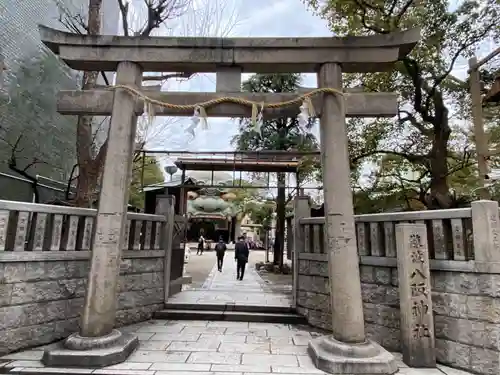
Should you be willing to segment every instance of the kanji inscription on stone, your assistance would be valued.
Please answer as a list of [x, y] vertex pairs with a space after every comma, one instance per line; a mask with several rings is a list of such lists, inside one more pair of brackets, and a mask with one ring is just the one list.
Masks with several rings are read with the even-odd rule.
[[427, 229], [425, 224], [396, 224], [397, 261], [399, 280], [400, 307], [403, 360], [409, 367], [436, 367], [434, 330], [430, 284], [430, 276], [427, 235]]

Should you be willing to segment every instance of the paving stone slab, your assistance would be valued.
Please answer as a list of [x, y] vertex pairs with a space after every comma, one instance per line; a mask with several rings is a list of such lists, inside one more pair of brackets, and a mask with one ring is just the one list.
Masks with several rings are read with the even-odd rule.
[[287, 374], [325, 374], [325, 372], [314, 367], [304, 367], [298, 366], [300, 367], [280, 366], [271, 366], [272, 368], [272, 373]]
[[106, 367], [103, 369], [118, 370], [149, 370], [153, 363], [149, 362], [127, 362], [129, 361], [122, 363]]
[[443, 375], [443, 372], [441, 371], [437, 368], [411, 368], [407, 367], [409, 368], [400, 368], [398, 374], [403, 375]]
[[269, 343], [252, 344], [244, 343], [224, 343], [220, 345], [218, 352], [236, 353], [240, 353], [271, 354], [271, 347]]
[[92, 374], [99, 375], [155, 375], [155, 371], [141, 370], [135, 370], [103, 369], [97, 369], [99, 370], [95, 370]]
[[211, 365], [211, 371], [216, 372], [250, 372], [267, 373], [271, 373], [271, 365], [252, 364], [254, 365], [232, 365], [216, 364]]
[[213, 370], [211, 370], [212, 364], [203, 364], [181, 363], [163, 363], [153, 363], [149, 369], [151, 370], [183, 372], [209, 372]]
[[[266, 343], [278, 345], [291, 345], [293, 344], [292, 337], [285, 337], [287, 336], [279, 337], [272, 337], [246, 336], [246, 342], [250, 344], [255, 344]], [[231, 337], [240, 337], [238, 336], [228, 336]]]
[[183, 363], [187, 360], [191, 353], [192, 352], [169, 352], [141, 350], [136, 350], [128, 359], [128, 361], [135, 362], [179, 362]]
[[216, 340], [220, 342], [221, 343], [243, 343], [247, 342], [247, 337], [245, 336], [223, 335], [201, 334], [199, 340]]
[[284, 355], [262, 354], [242, 354], [242, 364], [249, 365], [257, 363], [268, 365], [273, 366], [271, 365], [288, 366], [298, 366], [299, 364], [297, 358], [297, 356], [293, 355]]
[[286, 345], [281, 345], [271, 344], [271, 354], [284, 354], [303, 355], [307, 355], [307, 348], [306, 346]]
[[178, 325], [174, 326], [168, 326], [162, 325], [164, 326], [156, 325], [152, 325], [150, 326], [144, 326], [140, 328], [135, 332], [140, 333], [179, 333], [186, 327]]
[[241, 360], [242, 354], [238, 353], [221, 353], [199, 352], [192, 352], [188, 359], [186, 363], [198, 363], [221, 364], [240, 364]]
[[181, 351], [200, 352], [216, 352], [220, 345], [219, 341], [209, 341], [185, 342], [179, 341], [173, 342], [166, 348], [167, 352]]
[[189, 341], [194, 342], [198, 340], [200, 336], [200, 334], [193, 333], [189, 334], [183, 333], [172, 334], [166, 333], [156, 333], [147, 341]]
[[138, 349], [141, 350], [156, 350], [165, 351], [167, 347], [171, 344], [171, 341], [140, 341]]
[[268, 336], [267, 331], [268, 330], [262, 329], [255, 329], [239, 327], [229, 327], [224, 331], [225, 335], [249, 336], [253, 336], [266, 337]]

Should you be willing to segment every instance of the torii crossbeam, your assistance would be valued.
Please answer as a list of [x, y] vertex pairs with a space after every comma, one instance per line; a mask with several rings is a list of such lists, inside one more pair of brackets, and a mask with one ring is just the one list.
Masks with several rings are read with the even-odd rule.
[[[47, 365], [104, 366], [123, 361], [137, 345], [137, 338], [121, 336], [114, 329], [116, 306], [116, 293], [125, 222], [137, 117], [142, 107], [139, 97], [150, 101], [155, 96], [168, 110], [157, 111], [161, 115], [191, 115], [186, 108], [174, 111], [166, 103], [184, 103], [192, 107], [207, 99], [213, 99], [220, 95], [246, 98], [254, 102], [263, 101], [267, 106], [298, 94], [245, 94], [240, 92], [242, 73], [314, 72], [318, 74], [318, 86], [322, 93], [316, 97], [314, 105], [320, 119], [321, 156], [325, 207], [325, 238], [328, 254], [333, 334], [312, 340], [309, 344], [310, 355], [319, 368], [332, 373], [393, 374], [398, 370], [394, 357], [378, 345], [367, 340], [365, 335], [358, 258], [356, 245], [345, 116], [392, 116], [396, 114], [396, 97], [391, 94], [343, 93], [342, 73], [389, 71], [395, 62], [407, 55], [419, 40], [419, 29], [383, 35], [337, 38], [200, 38], [91, 36], [66, 33], [40, 26], [41, 40], [72, 69], [92, 71], [117, 71], [116, 86], [111, 91], [61, 92], [57, 109], [66, 114], [111, 114], [108, 143], [92, 246], [91, 264], [80, 332], [66, 341], [65, 347], [45, 352], [43, 360]], [[217, 72], [217, 93], [147, 93], [141, 82], [143, 72], [176, 72]], [[250, 110], [237, 104], [218, 105], [205, 107], [209, 116], [248, 116]], [[264, 110], [264, 116], [287, 116], [297, 114], [299, 102], [279, 110]], [[298, 272], [297, 255], [294, 251], [294, 272]], [[294, 274], [294, 292], [298, 277]]]

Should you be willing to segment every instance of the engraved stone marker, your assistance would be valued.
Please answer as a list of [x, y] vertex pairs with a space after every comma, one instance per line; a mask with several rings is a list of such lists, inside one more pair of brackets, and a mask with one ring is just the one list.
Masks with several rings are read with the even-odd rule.
[[430, 275], [426, 224], [405, 224], [396, 224], [397, 260], [398, 264], [400, 307], [403, 360], [409, 367], [436, 367], [434, 329], [430, 288]]

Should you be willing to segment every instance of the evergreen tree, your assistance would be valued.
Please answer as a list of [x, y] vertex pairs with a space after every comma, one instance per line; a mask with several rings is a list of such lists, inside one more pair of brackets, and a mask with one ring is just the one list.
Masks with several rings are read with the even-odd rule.
[[[249, 119], [241, 120], [239, 133], [231, 140], [238, 150], [245, 151], [274, 150], [284, 151], [292, 149], [299, 151], [312, 151], [318, 148], [317, 141], [313, 135], [301, 129], [296, 118], [278, 118], [264, 120], [260, 134], [256, 132], [253, 125]], [[300, 74], [256, 74], [243, 83], [243, 91], [267, 93], [294, 92], [298, 90], [301, 80]], [[285, 234], [285, 215], [286, 205], [292, 196], [286, 197], [285, 173], [278, 173], [278, 189], [276, 203], [276, 212], [277, 216], [273, 263], [282, 266]], [[299, 172], [300, 179], [304, 180], [313, 173], [313, 165], [307, 162]]]

